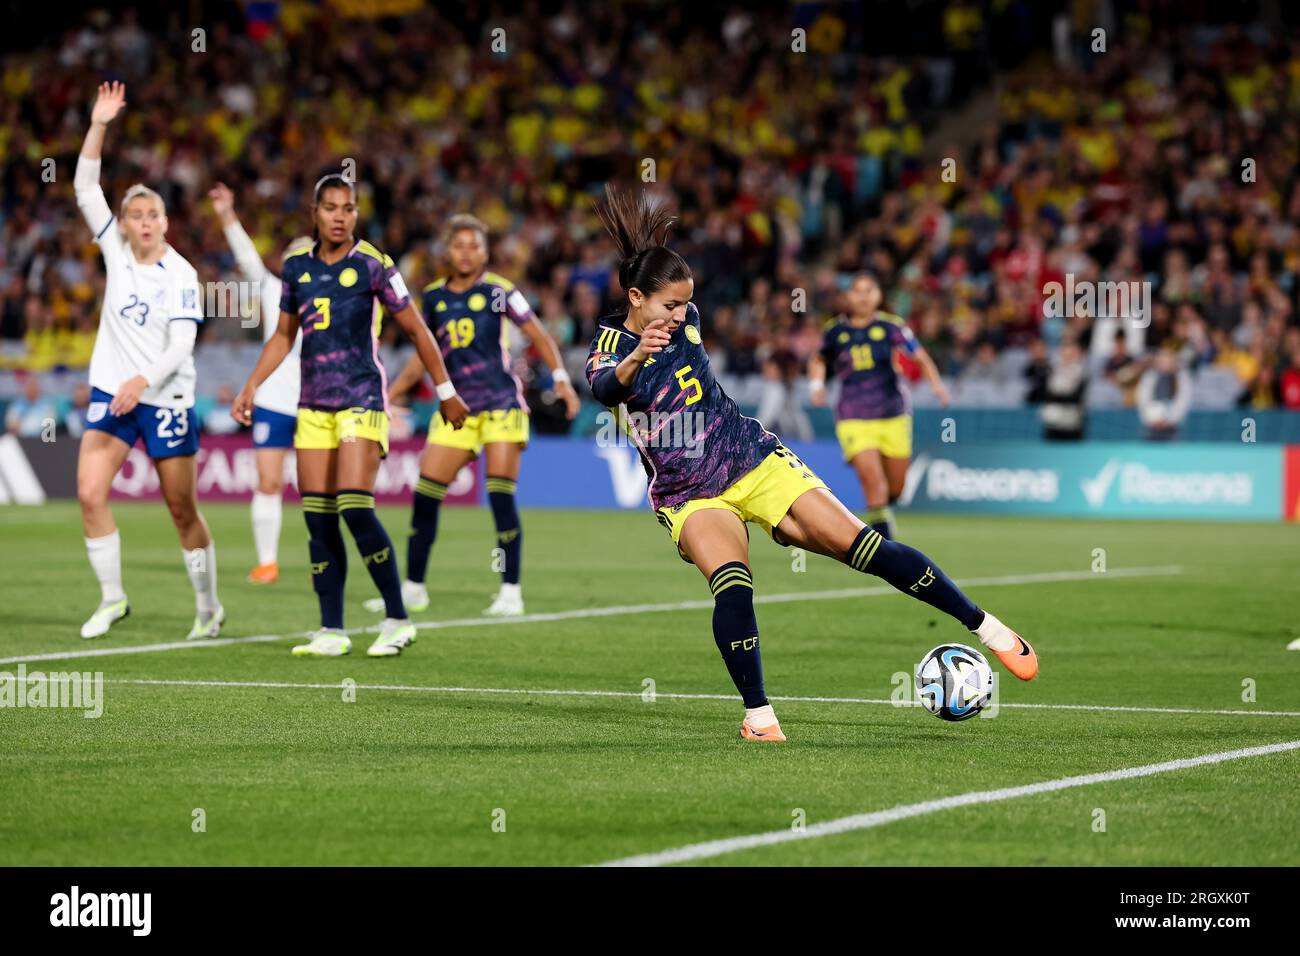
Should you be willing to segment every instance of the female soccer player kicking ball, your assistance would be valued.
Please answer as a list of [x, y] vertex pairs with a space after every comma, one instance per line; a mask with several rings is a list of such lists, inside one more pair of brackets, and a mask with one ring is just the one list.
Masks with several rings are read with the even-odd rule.
[[910, 355], [919, 365], [943, 407], [950, 399], [933, 361], [900, 317], [880, 311], [881, 291], [874, 277], [866, 273], [855, 276], [846, 293], [848, 314], [826, 324], [821, 352], [809, 359], [810, 397], [814, 405], [826, 404], [825, 381], [828, 369], [841, 379], [841, 389], [836, 411], [836, 432], [846, 461], [853, 467], [862, 486], [867, 506], [866, 523], [886, 538], [895, 537], [894, 518], [890, 505], [902, 494], [912, 453], [912, 426], [910, 398], [900, 382], [892, 360], [896, 348]]
[[[550, 366], [556, 394], [564, 400], [570, 420], [581, 408], [555, 343], [534, 315], [525, 298], [509, 280], [486, 270], [488, 251], [486, 225], [471, 215], [456, 215], [450, 221], [444, 235], [452, 277], [433, 282], [424, 289], [423, 314], [435, 336], [456, 389], [468, 405], [470, 416], [458, 431], [438, 415], [431, 424], [414, 495], [403, 596], [410, 610], [422, 611], [430, 603], [424, 583], [430, 552], [436, 538], [440, 504], [458, 471], [481, 453], [485, 454], [487, 489], [502, 556], [502, 585], [485, 615], [513, 616], [525, 613], [520, 584], [522, 532], [515, 500], [521, 453], [529, 438], [528, 411], [520, 381], [511, 371], [504, 314], [526, 335]], [[425, 371], [418, 357], [414, 355], [390, 388], [395, 399], [417, 384]], [[383, 610], [373, 598], [365, 604], [370, 611]]]
[[364, 240], [355, 240], [357, 211], [354, 187], [340, 175], [329, 175], [316, 184], [313, 206], [315, 244], [286, 258], [277, 332], [267, 341], [252, 374], [232, 406], [231, 415], [242, 424], [251, 424], [256, 391], [289, 354], [301, 327], [301, 384], [295, 440], [298, 479], [308, 531], [313, 583], [320, 604], [322, 625], [309, 642], [292, 649], [295, 656], [341, 656], [351, 652], [351, 642], [342, 629], [346, 552], [340, 529], [340, 517], [348, 525], [371, 577], [385, 600], [386, 616], [369, 656], [395, 656], [415, 639], [416, 631], [406, 614], [391, 540], [375, 513], [373, 490], [381, 459], [387, 454], [389, 423], [386, 376], [378, 354], [381, 303], [409, 335], [438, 386], [442, 416], [458, 427], [468, 413], [451, 383], [434, 340], [411, 301], [403, 280], [389, 257]]
[[[743, 416], [717, 383], [702, 343], [699, 313], [692, 303], [693, 275], [684, 260], [662, 243], [673, 218], [645, 201], [607, 191], [605, 203], [597, 208], [621, 255], [619, 278], [627, 297], [627, 314], [605, 320], [591, 346], [586, 372], [593, 392], [601, 404], [643, 414], [661, 428], [653, 435], [633, 425], [631, 432], [650, 476], [649, 495], [657, 515], [685, 559], [695, 564], [707, 579], [715, 599], [713, 626], [715, 641], [746, 708], [740, 734], [747, 740], [786, 740], [764, 690], [745, 522], [754, 521], [778, 542], [827, 555], [874, 576], [952, 616], [990, 648], [1013, 675], [1028, 681], [1038, 673], [1037, 656], [1024, 639], [971, 602], [928, 557], [867, 527], [830, 493], [825, 484], [756, 420]], [[701, 445], [664, 442], [660, 436], [673, 433], [673, 417], [698, 414], [703, 429], [679, 427], [675, 434], [700, 436]]]
[[[252, 498], [251, 513], [257, 564], [248, 575], [248, 582], [256, 584], [269, 584], [278, 581], [278, 543], [282, 520], [282, 496], [285, 458], [293, 443], [299, 398], [301, 330], [296, 336], [288, 359], [275, 370], [255, 393], [252, 419], [258, 486]], [[218, 183], [208, 193], [240, 272], [258, 293], [258, 315], [265, 343], [275, 334], [282, 288], [281, 279], [267, 267], [234, 211], [234, 195], [226, 185]], [[299, 237], [290, 242], [284, 257], [300, 252], [312, 244], [311, 237]]]
[[78, 493], [89, 560], [101, 587], [101, 604], [81, 629], [82, 638], [97, 638], [130, 612], [122, 583], [120, 537], [107, 501], [111, 483], [136, 441], [142, 437], [158, 474], [161, 490], [180, 537], [186, 567], [196, 596], [196, 617], [187, 639], [217, 637], [225, 614], [217, 596], [215, 549], [208, 528], [197, 507], [195, 454], [199, 444], [193, 407], [196, 378], [192, 355], [198, 324], [204, 320], [196, 270], [165, 241], [168, 222], [163, 202], [156, 192], [138, 183], [127, 190], [120, 207], [120, 221], [112, 214], [99, 183], [102, 149], [107, 126], [125, 106], [124, 84], [101, 84], [74, 176], [76, 200], [100, 248], [107, 272], [106, 290], [89, 373], [91, 398], [78, 458]]

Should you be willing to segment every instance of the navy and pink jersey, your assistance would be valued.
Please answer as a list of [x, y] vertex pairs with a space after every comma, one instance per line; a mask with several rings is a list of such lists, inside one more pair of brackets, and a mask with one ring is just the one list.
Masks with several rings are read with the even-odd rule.
[[451, 380], [472, 414], [496, 410], [519, 408], [527, 410], [520, 381], [512, 372], [508, 341], [508, 326], [501, 318], [506, 317], [519, 328], [536, 318], [526, 299], [512, 283], [495, 273], [484, 272], [471, 287], [461, 292], [450, 291], [444, 279], [432, 283], [423, 290], [423, 315], [438, 343]]
[[649, 478], [649, 496], [653, 508], [672, 507], [694, 499], [715, 497], [749, 473], [780, 445], [777, 438], [754, 419], [743, 415], [715, 378], [702, 342], [699, 313], [694, 303], [688, 304], [686, 320], [674, 332], [667, 346], [643, 365], [630, 386], [623, 386], [615, 376], [615, 367], [637, 347], [641, 336], [625, 328], [623, 315], [607, 319], [600, 325], [589, 352], [585, 373], [595, 397], [608, 407], [620, 407], [625, 413], [627, 431], [638, 449]]
[[829, 373], [840, 378], [841, 388], [836, 414], [837, 420], [890, 418], [911, 413], [910, 397], [900, 381], [893, 363], [893, 354], [896, 348], [913, 355], [919, 347], [918, 340], [900, 317], [884, 312], [879, 312], [866, 326], [854, 326], [844, 317], [828, 322], [824, 332], [821, 353]]
[[362, 239], [341, 260], [329, 265], [317, 257], [317, 245], [286, 258], [282, 278], [281, 310], [297, 316], [302, 329], [300, 407], [333, 412], [355, 408], [387, 411], [387, 381], [378, 346], [383, 307], [394, 313], [411, 304], [409, 293], [391, 258]]

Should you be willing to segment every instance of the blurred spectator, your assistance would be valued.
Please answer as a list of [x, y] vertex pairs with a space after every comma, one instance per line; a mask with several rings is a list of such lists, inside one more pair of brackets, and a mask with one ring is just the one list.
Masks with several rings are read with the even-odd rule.
[[232, 434], [240, 430], [242, 426], [234, 420], [230, 413], [235, 395], [234, 389], [229, 384], [223, 384], [218, 388], [214, 403], [204, 413], [202, 419], [202, 427], [205, 432], [216, 435], [225, 435]]
[[1135, 360], [1128, 350], [1128, 334], [1122, 330], [1115, 334], [1112, 354], [1107, 358], [1104, 368], [1104, 376], [1121, 390], [1123, 406], [1132, 408], [1136, 401], [1136, 387], [1143, 370], [1143, 364]]
[[1050, 369], [1046, 382], [1040, 415], [1044, 425], [1044, 436], [1049, 440], [1079, 440], [1083, 437], [1085, 421], [1084, 405], [1088, 382], [1084, 353], [1076, 342], [1067, 339], [1059, 348]]
[[55, 401], [43, 395], [39, 381], [33, 376], [28, 376], [24, 384], [22, 396], [9, 405], [5, 418], [6, 432], [23, 437], [41, 437], [47, 430], [52, 437], [58, 418], [58, 410]]
[[1150, 367], [1142, 375], [1138, 385], [1137, 406], [1140, 420], [1146, 428], [1147, 440], [1162, 441], [1177, 439], [1178, 430], [1190, 409], [1192, 385], [1190, 374], [1181, 364], [1176, 353], [1168, 349], [1158, 352]]
[[85, 383], [78, 383], [74, 388], [71, 402], [63, 417], [64, 425], [70, 437], [74, 439], [80, 439], [85, 429], [90, 398], [90, 386]]

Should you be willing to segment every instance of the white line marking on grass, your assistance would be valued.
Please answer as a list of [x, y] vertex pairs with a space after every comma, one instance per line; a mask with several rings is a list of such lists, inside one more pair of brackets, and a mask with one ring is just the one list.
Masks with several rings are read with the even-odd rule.
[[[713, 609], [712, 599], [672, 603], [612, 606], [523, 615], [516, 617], [480, 617], [452, 620], [416, 622], [416, 628], [430, 630], [465, 627], [512, 625], [670, 611]], [[24, 655], [0, 658], [0, 664], [125, 655], [272, 642], [308, 637], [309, 631], [288, 634], [268, 635], [95, 648]], [[955, 582], [960, 587], [993, 586], [1097, 580], [1182, 574], [1182, 565], [1112, 568], [1104, 573], [1085, 571], [1062, 571], [991, 577], [962, 579]], [[901, 593], [889, 585], [863, 588], [758, 595], [753, 599], [756, 604], [797, 602], [881, 596]], [[376, 633], [380, 625], [346, 629], [349, 634]]]
[[[604, 690], [407, 685], [390, 684], [349, 684], [349, 688], [363, 690], [452, 694], [532, 695], [607, 698], [641, 698], [644, 692]], [[1000, 705], [1010, 708], [1210, 715], [1300, 717], [1300, 711], [1227, 710], [1074, 704], [1017, 703]], [[318, 689], [339, 690], [345, 686], [340, 683], [331, 683], [174, 679], [105, 679], [104, 683], [145, 686], [294, 689]], [[893, 706], [897, 707], [920, 706], [919, 702], [845, 697], [803, 696], [770, 696], [770, 700], [782, 702], [836, 703]], [[714, 700], [739, 701], [736, 694], [655, 692], [656, 698], [680, 700]]]
[[1097, 784], [1123, 781], [1246, 758], [1292, 751], [1300, 749], [1300, 740], [1239, 749], [1142, 766], [1057, 779], [1021, 786], [973, 792], [867, 813], [853, 815], [807, 826], [802, 832], [785, 829], [750, 835], [703, 842], [658, 852], [632, 856], [607, 862], [599, 866], [657, 866], [702, 860], [748, 849], [868, 829], [894, 822], [954, 808], [991, 803]]

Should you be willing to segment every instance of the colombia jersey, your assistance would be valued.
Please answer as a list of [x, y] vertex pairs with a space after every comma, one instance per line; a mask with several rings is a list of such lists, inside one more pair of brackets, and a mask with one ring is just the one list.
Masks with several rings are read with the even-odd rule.
[[456, 293], [447, 288], [445, 278], [430, 284], [423, 291], [423, 315], [438, 343], [450, 377], [471, 415], [487, 411], [521, 408], [526, 410], [521, 383], [511, 370], [507, 325], [501, 320], [504, 315], [521, 328], [535, 317], [526, 299], [509, 281], [492, 272], [484, 272], [470, 289]]
[[281, 310], [297, 315], [302, 329], [300, 407], [332, 412], [355, 408], [387, 412], [387, 378], [379, 356], [379, 334], [382, 317], [381, 305], [395, 314], [411, 302], [408, 291], [391, 258], [366, 241], [360, 239], [344, 257], [330, 266], [316, 256], [317, 244], [286, 258], [282, 276]]
[[[654, 509], [677, 506], [693, 499], [716, 497], [750, 472], [778, 447], [778, 439], [756, 420], [742, 415], [736, 403], [725, 394], [715, 377], [702, 342], [699, 313], [694, 303], [689, 303], [685, 320], [673, 334], [668, 345], [642, 366], [620, 406], [628, 413], [628, 433], [636, 444], [649, 477], [649, 496]], [[586, 367], [588, 382], [597, 397], [620, 389], [613, 369], [637, 347], [641, 336], [628, 330], [618, 315], [604, 320], [591, 347]]]
[[821, 352], [829, 373], [841, 378], [841, 390], [835, 416], [840, 420], [890, 418], [910, 413], [910, 399], [900, 382], [893, 363], [893, 351], [899, 348], [912, 355], [920, 347], [915, 337], [900, 316], [878, 311], [872, 321], [863, 327], [855, 327], [844, 317], [827, 322]]

